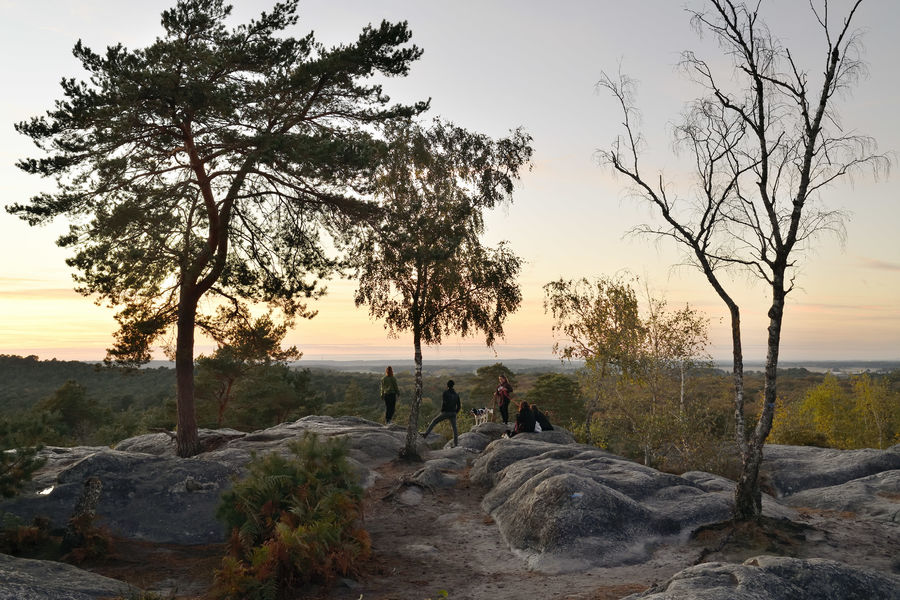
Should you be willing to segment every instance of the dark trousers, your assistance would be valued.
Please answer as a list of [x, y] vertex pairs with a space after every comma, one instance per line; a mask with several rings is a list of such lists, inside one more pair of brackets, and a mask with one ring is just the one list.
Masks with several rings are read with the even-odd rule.
[[396, 393], [387, 393], [383, 395], [383, 400], [385, 404], [385, 420], [386, 424], [390, 424], [394, 415], [396, 406], [396, 400], [397, 396]]
[[426, 431], [423, 435], [427, 436], [438, 423], [444, 420], [450, 420], [453, 433], [453, 442], [455, 447], [458, 442], [457, 417], [457, 412], [441, 412], [430, 423]]
[[500, 403], [499, 408], [501, 416], [503, 423], [509, 423], [509, 409], [510, 401], [505, 401]]

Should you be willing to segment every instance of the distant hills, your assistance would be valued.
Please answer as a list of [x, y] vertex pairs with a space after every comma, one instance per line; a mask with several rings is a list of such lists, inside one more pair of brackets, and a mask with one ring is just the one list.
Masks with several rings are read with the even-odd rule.
[[[549, 372], [572, 373], [583, 365], [583, 361], [564, 362], [554, 359], [512, 359], [479, 360], [457, 359], [424, 360], [423, 371], [430, 374], [461, 372], [473, 373], [479, 368], [500, 362], [516, 373], [545, 373]], [[817, 373], [832, 372], [836, 374], [853, 374], [866, 372], [883, 373], [900, 370], [900, 360], [861, 361], [857, 360], [808, 360], [804, 361], [780, 361], [779, 370], [796, 369], [804, 369]], [[414, 364], [412, 360], [397, 359], [375, 360], [370, 359], [348, 360], [303, 360], [292, 363], [293, 367], [302, 368], [332, 370], [345, 372], [380, 373], [389, 365], [396, 371], [414, 371]], [[763, 371], [764, 361], [745, 361], [744, 365], [745, 371]], [[146, 366], [152, 368], [165, 367], [174, 368], [174, 363], [167, 361], [152, 361]], [[725, 371], [731, 371], [731, 361], [714, 361], [715, 367]]]

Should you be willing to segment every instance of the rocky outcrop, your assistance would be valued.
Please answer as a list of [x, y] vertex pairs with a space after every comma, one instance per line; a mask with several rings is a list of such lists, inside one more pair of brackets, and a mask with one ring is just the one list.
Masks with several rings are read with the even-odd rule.
[[865, 518], [900, 523], [900, 444], [884, 450], [871, 449], [847, 450], [793, 446], [767, 445], [764, 449], [764, 459], [761, 475], [763, 484], [776, 493], [782, 503], [799, 508], [812, 508], [849, 513]]
[[363, 485], [370, 485], [376, 477], [374, 468], [397, 457], [405, 442], [405, 430], [398, 427], [389, 428], [360, 418], [312, 416], [264, 430], [246, 434], [232, 430], [201, 430], [201, 446], [214, 449], [188, 459], [175, 458], [173, 440], [168, 434], [151, 434], [125, 440], [112, 449], [105, 447], [48, 448], [41, 452], [47, 462], [20, 497], [0, 502], [0, 509], [29, 522], [36, 516], [48, 517], [55, 528], [64, 529], [89, 476], [102, 480], [102, 493], [96, 507], [97, 523], [108, 528], [114, 535], [158, 543], [201, 544], [223, 541], [226, 533], [215, 515], [222, 492], [230, 488], [233, 477], [241, 474], [252, 455], [273, 452], [289, 454], [289, 445], [309, 433], [346, 440], [351, 461]]
[[0, 600], [91, 600], [139, 597], [136, 589], [123, 582], [94, 574], [64, 563], [16, 558], [0, 553]]
[[844, 513], [851, 513], [857, 516], [900, 524], [900, 470], [891, 470], [856, 479], [840, 485], [803, 491], [783, 499], [790, 506], [838, 511]]
[[628, 596], [625, 600], [682, 600], [686, 599], [719, 600], [900, 600], [900, 576], [850, 566], [833, 560], [760, 556], [747, 560], [742, 564], [706, 563], [691, 567], [676, 574], [665, 583], [638, 594]]
[[764, 460], [761, 469], [762, 482], [776, 498], [782, 498], [808, 490], [831, 487], [886, 471], [900, 469], [900, 444], [885, 450], [870, 449], [850, 450], [843, 450], [802, 446], [766, 445], [763, 451]]
[[688, 533], [698, 526], [725, 520], [730, 516], [730, 500], [725, 493], [707, 491], [689, 479], [663, 473], [591, 447], [571, 443], [553, 444], [541, 432], [541, 440], [524, 436], [494, 441], [474, 464], [470, 475], [473, 481], [491, 486], [481, 505], [497, 522], [501, 533], [513, 549], [520, 551], [532, 568], [548, 572], [576, 571], [596, 566], [611, 566], [636, 563], [646, 558], [656, 543]]
[[88, 477], [98, 477], [104, 486], [95, 510], [97, 524], [108, 528], [114, 535], [159, 543], [200, 544], [223, 541], [225, 534], [224, 528], [214, 517], [222, 491], [230, 487], [231, 477], [239, 471], [238, 466], [213, 461], [167, 458], [146, 454], [125, 452], [102, 448], [61, 469], [53, 482], [45, 481], [46, 487], [36, 493], [23, 494], [0, 504], [0, 510], [11, 513], [29, 523], [36, 516], [48, 517], [53, 528], [64, 528], [73, 512]]
[[[697, 527], [729, 519], [735, 482], [703, 471], [669, 475], [590, 446], [576, 444], [568, 431], [560, 430], [502, 438], [505, 426], [488, 422], [460, 435], [458, 447], [429, 451], [425, 440], [420, 440], [419, 452], [429, 460], [396, 490], [399, 501], [410, 508], [422, 502], [423, 496], [460, 483], [468, 466], [471, 481], [486, 488], [481, 508], [492, 516], [504, 540], [535, 570], [559, 573], [642, 562], [662, 543], [682, 543]], [[118, 536], [160, 543], [199, 544], [223, 541], [226, 532], [214, 516], [221, 495], [244, 470], [252, 455], [276, 452], [287, 455], [291, 444], [308, 433], [345, 440], [359, 479], [366, 486], [377, 480], [376, 467], [396, 458], [405, 442], [405, 428], [395, 425], [389, 427], [354, 417], [312, 417], [247, 434], [231, 430], [201, 430], [202, 454], [185, 460], [175, 456], [173, 439], [167, 434], [150, 434], [123, 441], [115, 447], [44, 448], [47, 461], [21, 496], [0, 502], [0, 508], [27, 521], [38, 515], [48, 517], [59, 532], [64, 528], [88, 482], [97, 477], [103, 485], [93, 509], [99, 523]], [[885, 451], [849, 451], [767, 446], [763, 477], [779, 498], [763, 495], [764, 514], [775, 517], [797, 518], [794, 506], [851, 512], [888, 523], [871, 522], [872, 527], [897, 529], [900, 492], [899, 446]], [[835, 562], [758, 557], [739, 566], [711, 563], [687, 569], [639, 598], [896, 598], [877, 594], [886, 589], [897, 590], [896, 576], [852, 568]], [[20, 562], [0, 562], [0, 598], [92, 598], [124, 595], [125, 583], [108, 582], [59, 563]], [[871, 595], [826, 595], [846, 584]], [[440, 436], [430, 436], [428, 442], [435, 447], [444, 443]]]
[[[491, 442], [502, 438], [509, 430], [509, 426], [499, 423], [488, 422], [474, 427], [468, 432], [459, 435], [459, 445], [479, 452], [484, 450]], [[522, 434], [520, 439], [529, 439], [553, 443], [575, 443], [574, 438], [570, 432], [559, 428], [546, 432]]]

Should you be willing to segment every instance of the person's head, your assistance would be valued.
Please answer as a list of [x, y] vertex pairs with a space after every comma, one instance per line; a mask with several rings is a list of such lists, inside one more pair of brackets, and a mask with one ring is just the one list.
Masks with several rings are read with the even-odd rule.
[[387, 366], [385, 371], [385, 375], [388, 376], [393, 376], [393, 370], [391, 366]]
[[453, 389], [455, 384], [456, 383], [452, 380], [448, 380], [447, 383], [447, 388], [449, 389]]
[[522, 401], [519, 405], [519, 411], [524, 413], [530, 410], [530, 407], [527, 401]]
[[508, 382], [508, 380], [506, 376], [504, 375], [499, 375], [498, 377], [498, 381], [502, 384], [507, 384]]

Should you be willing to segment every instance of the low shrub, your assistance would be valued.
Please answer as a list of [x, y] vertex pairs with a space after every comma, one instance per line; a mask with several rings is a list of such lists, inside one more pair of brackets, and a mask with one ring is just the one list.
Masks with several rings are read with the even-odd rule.
[[248, 467], [248, 475], [223, 496], [217, 515], [231, 530], [229, 551], [216, 575], [212, 595], [219, 599], [276, 600], [296, 597], [297, 590], [310, 583], [328, 583], [337, 577], [357, 574], [360, 564], [370, 556], [370, 540], [367, 532], [357, 524], [361, 515], [363, 490], [356, 482], [346, 457], [346, 445], [335, 441], [323, 443], [313, 434], [290, 446], [291, 458], [272, 453], [261, 458], [254, 456]]

